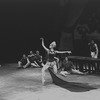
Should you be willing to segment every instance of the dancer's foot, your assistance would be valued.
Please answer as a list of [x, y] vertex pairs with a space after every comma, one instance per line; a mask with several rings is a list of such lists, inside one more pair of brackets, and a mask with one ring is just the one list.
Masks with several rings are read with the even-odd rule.
[[84, 75], [86, 75], [90, 72], [85, 72]]
[[43, 78], [42, 80], [42, 85], [46, 84], [45, 83], [45, 80]]
[[87, 72], [82, 73], [84, 72], [82, 72], [78, 74], [83, 75], [87, 75], [89, 73]]
[[64, 71], [61, 71], [60, 74], [61, 75], [66, 77], [69, 73]]

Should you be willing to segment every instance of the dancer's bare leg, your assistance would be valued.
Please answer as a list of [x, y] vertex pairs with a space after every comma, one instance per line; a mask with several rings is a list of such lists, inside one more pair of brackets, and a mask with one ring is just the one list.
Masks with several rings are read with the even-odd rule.
[[44, 86], [45, 81], [44, 77], [45, 79], [45, 72], [49, 67], [48, 61], [45, 65], [43, 63], [42, 66], [43, 66], [42, 71], [42, 83]]
[[27, 63], [27, 64], [23, 66], [23, 68], [27, 68], [30, 64], [31, 63]]
[[66, 76], [71, 73], [68, 72], [66, 71], [61, 71], [60, 74], [64, 76]]
[[59, 69], [60, 68], [59, 65], [59, 58], [55, 57], [56, 61], [57, 68]]
[[57, 72], [57, 67], [56, 62], [53, 67], [53, 70], [56, 75]]
[[23, 67], [21, 65], [21, 63], [22, 62], [18, 61], [18, 68], [19, 68]]
[[40, 66], [34, 63], [31, 63], [31, 66], [34, 67], [38, 67]]
[[84, 75], [85, 73], [78, 71], [80, 70], [72, 69], [71, 73], [76, 74], [80, 74]]

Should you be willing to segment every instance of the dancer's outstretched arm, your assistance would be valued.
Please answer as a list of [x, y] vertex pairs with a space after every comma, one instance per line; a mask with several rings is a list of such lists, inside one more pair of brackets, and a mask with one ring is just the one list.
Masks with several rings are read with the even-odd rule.
[[57, 50], [54, 52], [59, 53], [71, 53], [71, 51], [57, 51]]
[[44, 44], [44, 39], [43, 38], [39, 38], [42, 40], [42, 44], [43, 48], [47, 51], [49, 51], [49, 50]]

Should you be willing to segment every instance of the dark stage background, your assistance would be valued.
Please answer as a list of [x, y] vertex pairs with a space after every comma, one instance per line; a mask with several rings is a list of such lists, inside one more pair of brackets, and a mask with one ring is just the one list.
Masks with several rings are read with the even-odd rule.
[[[86, 41], [83, 39], [75, 39], [74, 36], [74, 31], [76, 28], [77, 24], [87, 24], [90, 30], [90, 31], [87, 32], [91, 34], [94, 30], [98, 29], [98, 33], [100, 32], [99, 21], [100, 20], [99, 13], [100, 13], [99, 0], [1, 0], [0, 3], [0, 62], [10, 62], [15, 61], [17, 62], [21, 57], [23, 53], [28, 54], [31, 49], [34, 53], [38, 49], [43, 56], [44, 56], [45, 52], [41, 45], [40, 37], [44, 37], [46, 46], [48, 47], [49, 43], [50, 43], [55, 40], [57, 43], [57, 48], [55, 49], [59, 49], [63, 50], [63, 46], [60, 46], [61, 42], [61, 38], [64, 31], [66, 34], [70, 33], [71, 35], [72, 41], [67, 43], [65, 50], [71, 50], [73, 51], [72, 55], [85, 56], [89, 56], [88, 46], [86, 46], [87, 44], [90, 40], [86, 37], [85, 39], [87, 39]], [[95, 39], [99, 45], [99, 39], [94, 38]], [[98, 22], [96, 24], [96, 20], [97, 18]], [[78, 45], [81, 45], [81, 49], [79, 48], [80, 46]], [[66, 47], [68, 46], [69, 48]]]

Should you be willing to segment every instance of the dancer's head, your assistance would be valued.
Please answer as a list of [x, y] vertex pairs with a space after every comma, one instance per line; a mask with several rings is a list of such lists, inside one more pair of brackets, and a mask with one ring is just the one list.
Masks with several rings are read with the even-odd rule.
[[39, 54], [39, 51], [37, 49], [36, 54], [40, 55]]
[[65, 57], [65, 60], [68, 61], [68, 57]]
[[32, 50], [31, 52], [30, 50], [30, 54], [33, 54]]
[[91, 40], [91, 43], [94, 44], [94, 40]]
[[56, 47], [56, 42], [54, 40], [49, 46], [50, 49], [52, 49]]
[[26, 56], [27, 55], [23, 54], [23, 58], [26, 58]]

